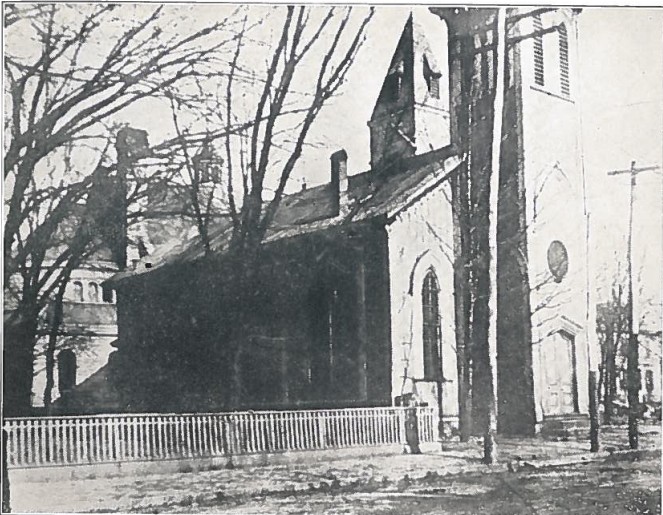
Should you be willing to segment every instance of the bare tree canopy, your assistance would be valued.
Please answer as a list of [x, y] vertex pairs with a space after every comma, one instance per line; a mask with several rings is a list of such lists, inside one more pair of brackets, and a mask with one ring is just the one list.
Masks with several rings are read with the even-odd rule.
[[[209, 226], [220, 201], [232, 219], [235, 247], [241, 252], [255, 252], [276, 211], [289, 178], [304, 148], [309, 130], [326, 101], [338, 91], [363, 40], [364, 30], [373, 12], [356, 17], [350, 8], [240, 7], [216, 6], [210, 18], [191, 20], [190, 6], [91, 4], [5, 4], [4, 16], [6, 50], [4, 64], [6, 105], [4, 170], [5, 176], [4, 277], [12, 308], [5, 316], [5, 328], [16, 332], [12, 340], [23, 355], [10, 368], [30, 368], [39, 313], [68, 280], [69, 272], [102, 243], [107, 222], [123, 217], [135, 221], [141, 218], [140, 204], [151, 186], [163, 189], [175, 184], [189, 193], [189, 211], [205, 244], [209, 249]], [[156, 136], [161, 141], [130, 158], [129, 177], [120, 178], [111, 142], [127, 116], [140, 126], [140, 110], [155, 108], [163, 112], [164, 125], [174, 125]], [[122, 199], [116, 198], [118, 181], [128, 181]], [[29, 372], [23, 382], [21, 396], [29, 398]], [[264, 192], [272, 190], [267, 201]]]

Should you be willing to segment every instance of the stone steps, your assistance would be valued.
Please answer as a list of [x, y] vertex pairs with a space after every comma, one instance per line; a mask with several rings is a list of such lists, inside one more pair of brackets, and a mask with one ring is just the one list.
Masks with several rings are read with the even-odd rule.
[[540, 432], [542, 436], [553, 437], [574, 437], [581, 436], [588, 433], [589, 429], [589, 416], [585, 414], [574, 414], [570, 415], [566, 415], [550, 417], [546, 417], [541, 424]]

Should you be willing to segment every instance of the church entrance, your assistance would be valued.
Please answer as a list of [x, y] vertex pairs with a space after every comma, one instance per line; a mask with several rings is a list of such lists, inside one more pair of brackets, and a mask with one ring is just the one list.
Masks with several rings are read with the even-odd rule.
[[573, 336], [561, 331], [549, 336], [543, 343], [543, 371], [545, 382], [542, 401], [544, 416], [551, 416], [578, 413], [578, 402], [575, 347], [575, 340]]

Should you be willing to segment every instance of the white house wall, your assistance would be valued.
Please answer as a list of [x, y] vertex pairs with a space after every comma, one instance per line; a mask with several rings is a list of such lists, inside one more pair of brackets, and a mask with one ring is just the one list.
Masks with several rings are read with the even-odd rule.
[[[71, 348], [76, 356], [76, 385], [80, 384], [106, 364], [111, 353], [116, 349], [111, 344], [118, 338], [115, 334], [110, 336], [95, 336], [85, 337], [83, 342], [79, 337], [79, 342], [73, 346], [69, 345], [67, 336], [59, 340], [55, 356], [55, 361], [53, 373], [54, 383], [51, 395], [53, 400], [60, 398], [58, 374], [58, 365], [57, 360], [60, 350]], [[32, 407], [44, 407], [44, 393], [46, 382], [46, 369], [45, 350], [47, 343], [47, 337], [41, 337], [36, 344], [37, 356], [35, 360], [32, 396]], [[117, 332], [117, 328], [113, 326], [104, 329], [109, 332]]]
[[[76, 385], [81, 383], [107, 364], [109, 356], [115, 349], [112, 344], [117, 338], [117, 328], [115, 310], [115, 293], [112, 291], [111, 302], [103, 302], [102, 283], [116, 272], [114, 265], [103, 261], [90, 261], [73, 271], [65, 293], [65, 312], [62, 329], [64, 335], [60, 337], [56, 346], [54, 368], [53, 372], [54, 382], [52, 393], [52, 401], [60, 397], [58, 385], [58, 353], [65, 349], [71, 349], [76, 357]], [[32, 400], [32, 407], [42, 407], [44, 403], [44, 391], [46, 383], [46, 368], [45, 351], [48, 338], [42, 335], [37, 342], [35, 349], [35, 357], [33, 373]], [[106, 316], [106, 320], [92, 324], [67, 316], [67, 307], [77, 307], [77, 305], [99, 316], [108, 315], [111, 309], [112, 316]], [[74, 283], [81, 283], [83, 300], [78, 299]], [[92, 295], [94, 284], [97, 288], [97, 296], [95, 300]]]
[[398, 215], [387, 228], [389, 249], [392, 351], [392, 398], [415, 391], [419, 401], [426, 402], [431, 406], [437, 406], [437, 391], [435, 383], [412, 381], [423, 377], [422, 290], [424, 277], [430, 268], [434, 268], [439, 284], [439, 311], [441, 316], [443, 377], [448, 380], [443, 389], [444, 417], [458, 415], [453, 274], [453, 229], [450, 186], [446, 183]]

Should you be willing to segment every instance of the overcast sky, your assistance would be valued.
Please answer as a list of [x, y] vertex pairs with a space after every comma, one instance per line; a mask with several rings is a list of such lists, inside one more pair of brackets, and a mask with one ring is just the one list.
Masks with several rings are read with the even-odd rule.
[[[619, 262], [624, 270], [628, 213], [629, 176], [607, 178], [608, 170], [629, 168], [633, 159], [637, 166], [661, 165], [663, 161], [663, 11], [640, 8], [593, 8], [584, 10], [579, 19], [582, 84], [582, 98], [585, 154], [584, 159], [588, 179], [589, 203], [592, 214], [592, 239], [600, 286], [614, 272]], [[660, 330], [660, 308], [662, 284], [663, 238], [663, 175], [658, 171], [639, 174], [635, 195], [634, 232], [634, 265], [638, 288], [643, 290], [642, 301], [650, 300], [659, 303], [656, 325]]]
[[[624, 261], [628, 206], [628, 177], [607, 178], [608, 170], [628, 168], [632, 159], [640, 166], [662, 163], [663, 119], [663, 11], [640, 8], [586, 8], [579, 16], [580, 60], [580, 99], [584, 132], [584, 164], [588, 180], [589, 206], [592, 213], [592, 231], [593, 259], [602, 284], [609, 283], [619, 263]], [[410, 12], [414, 10], [416, 19], [423, 27], [433, 48], [445, 59], [445, 25], [424, 7], [380, 6], [368, 29], [366, 42], [349, 73], [340, 95], [325, 108], [310, 133], [309, 141], [320, 145], [306, 149], [293, 177], [290, 189], [299, 189], [304, 174], [309, 185], [329, 181], [329, 154], [344, 147], [349, 155], [348, 167], [351, 174], [367, 170], [369, 161], [369, 132], [367, 124], [400, 34]], [[636, 266], [642, 277], [640, 284], [646, 291], [645, 297], [661, 298], [661, 266], [663, 250], [662, 204], [663, 188], [660, 172], [640, 175], [636, 196]], [[117, 121], [148, 130], [152, 144], [172, 135], [168, 111], [140, 104], [117, 115]], [[228, 5], [200, 5], [188, 4], [183, 6], [169, 30], [180, 30], [176, 23], [190, 26], [211, 23], [214, 18], [224, 19], [234, 8]], [[264, 5], [249, 8], [256, 14], [270, 9]], [[132, 9], [151, 11], [155, 5], [143, 5]], [[124, 4], [122, 12], [131, 15], [131, 6]]]

